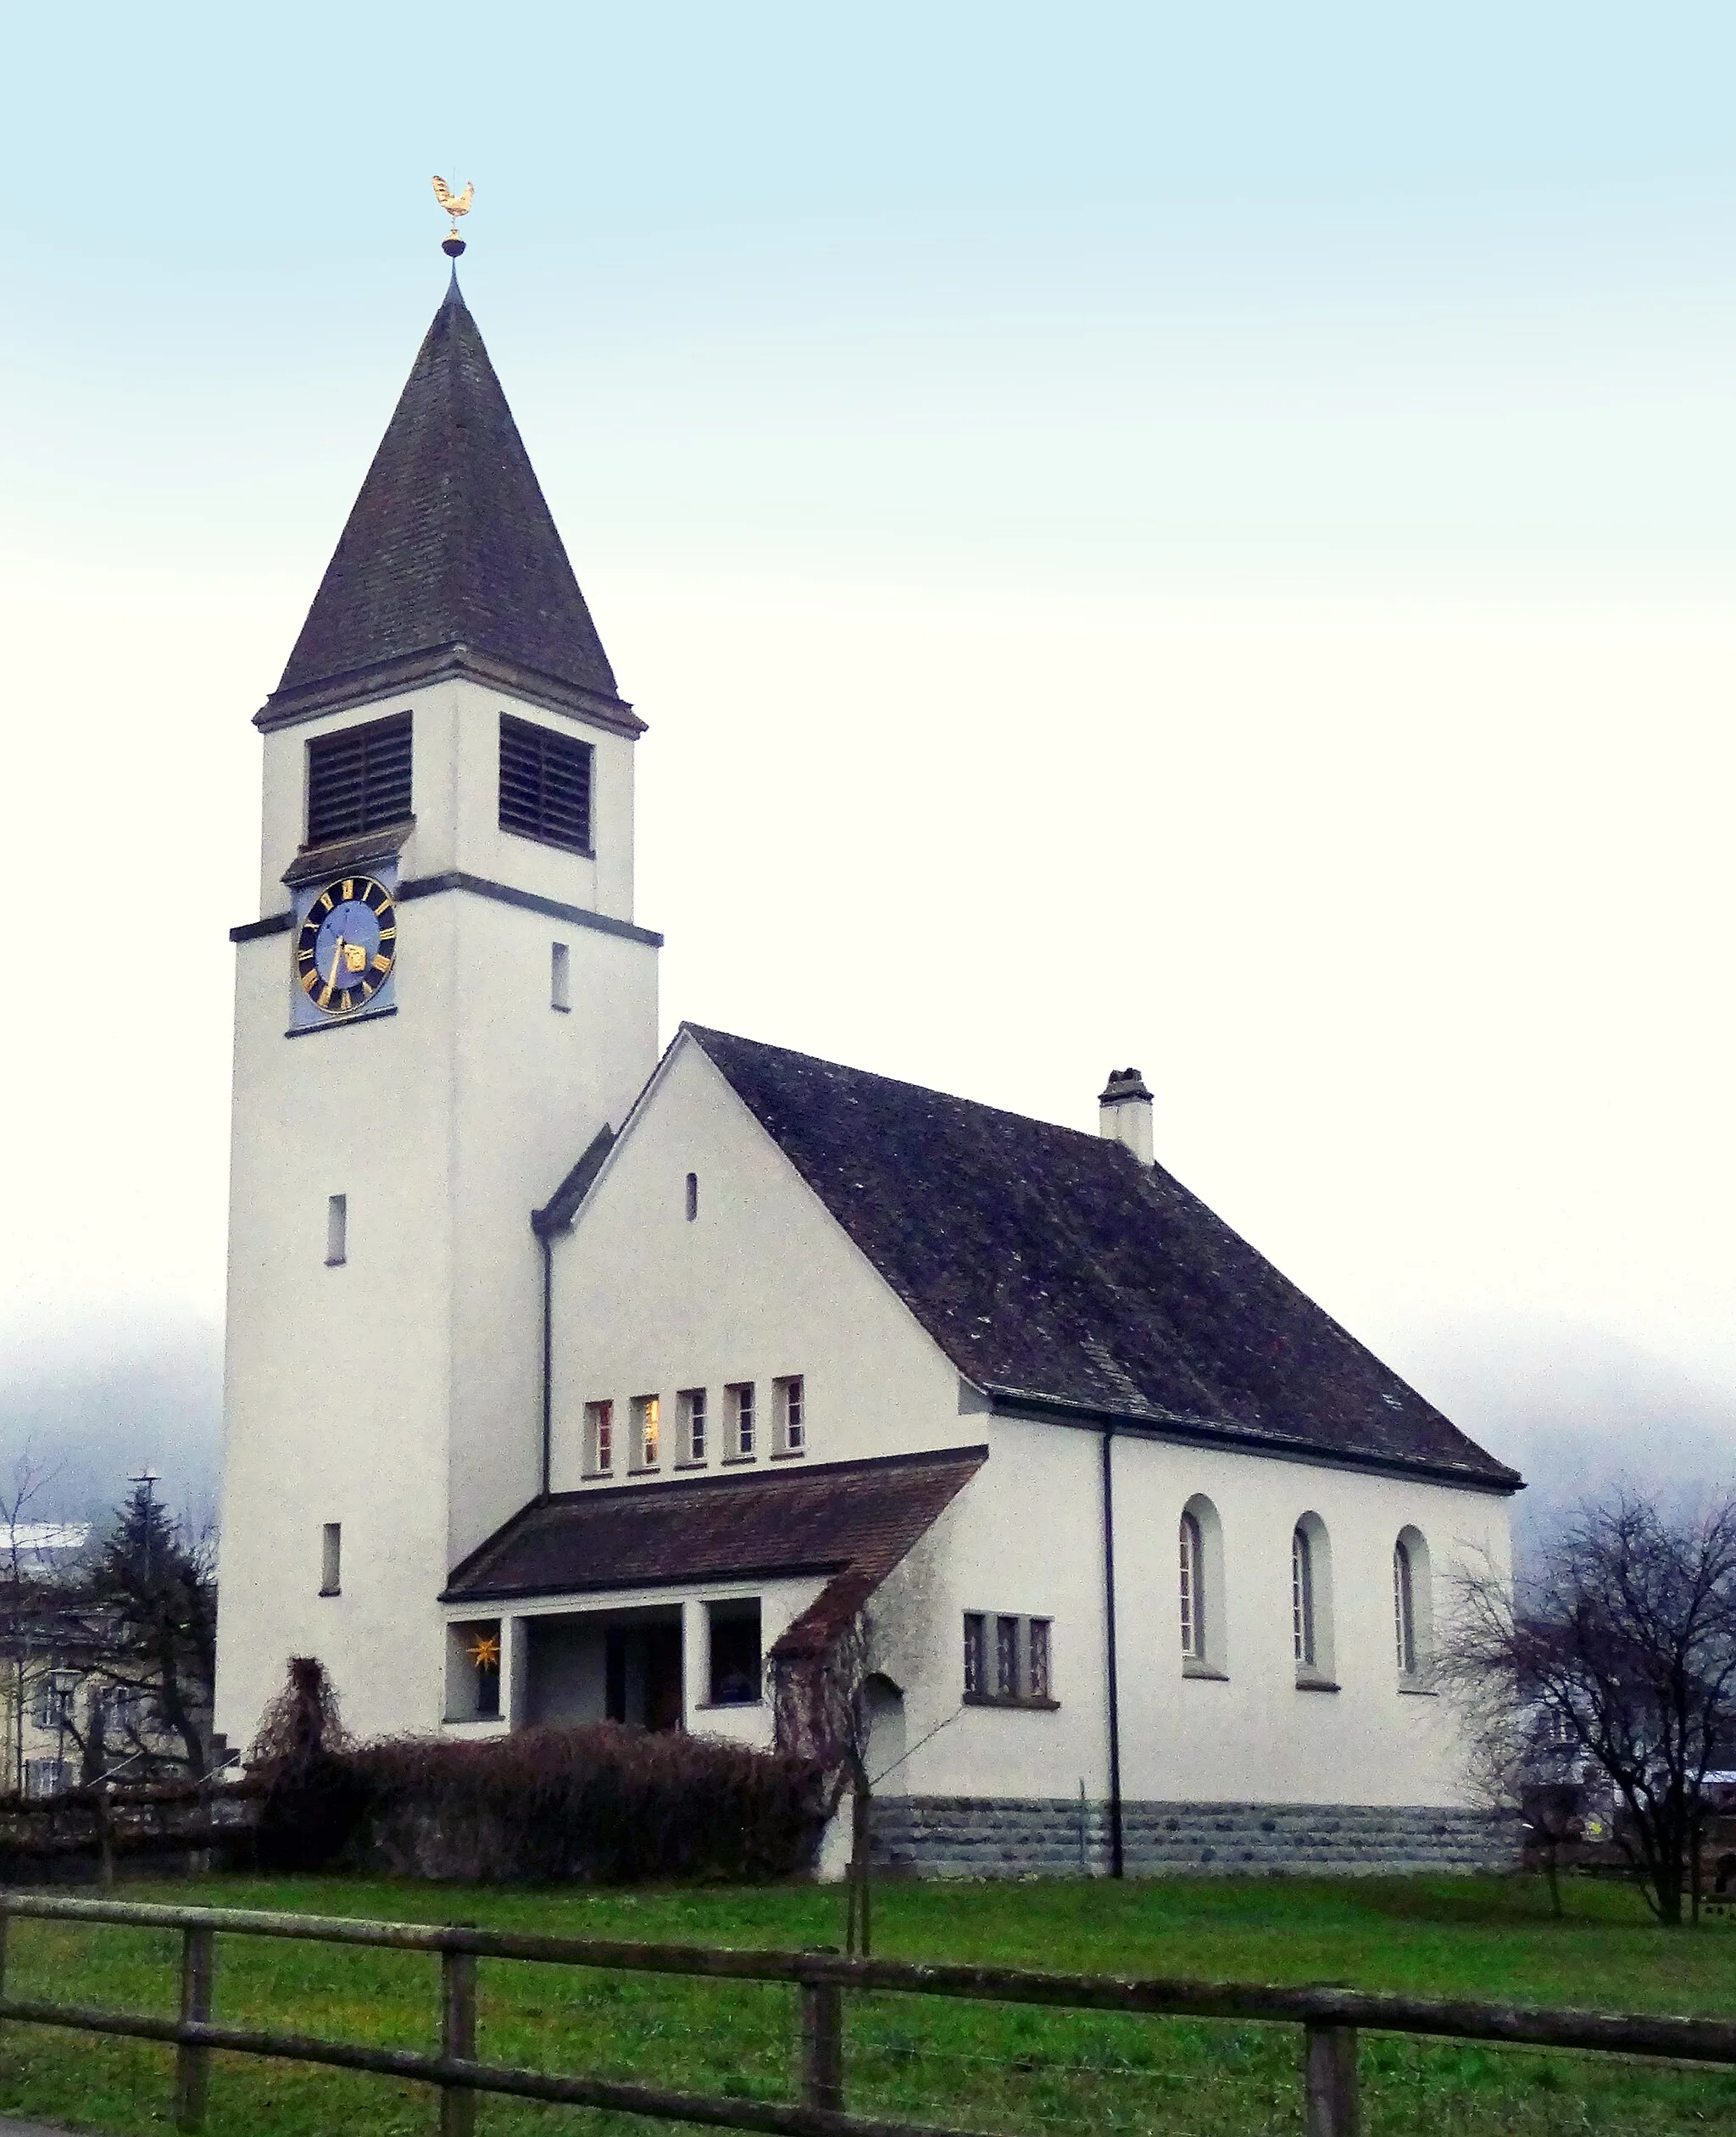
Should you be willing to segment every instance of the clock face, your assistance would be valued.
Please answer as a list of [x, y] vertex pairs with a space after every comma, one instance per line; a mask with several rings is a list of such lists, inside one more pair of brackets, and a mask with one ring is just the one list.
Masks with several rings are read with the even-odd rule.
[[388, 981], [396, 955], [397, 910], [389, 892], [374, 878], [359, 876], [331, 881], [312, 901], [296, 938], [295, 968], [297, 979], [312, 1008], [330, 1017], [342, 1016], [364, 1008]]

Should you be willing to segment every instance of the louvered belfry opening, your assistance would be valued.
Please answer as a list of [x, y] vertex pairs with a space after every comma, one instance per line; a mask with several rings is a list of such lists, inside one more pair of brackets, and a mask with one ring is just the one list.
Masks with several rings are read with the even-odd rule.
[[410, 815], [412, 784], [412, 715], [408, 712], [310, 740], [308, 745], [307, 843], [314, 848], [401, 822]]
[[531, 722], [503, 714], [500, 721], [499, 821], [502, 829], [587, 855], [592, 852], [591, 827], [592, 746]]

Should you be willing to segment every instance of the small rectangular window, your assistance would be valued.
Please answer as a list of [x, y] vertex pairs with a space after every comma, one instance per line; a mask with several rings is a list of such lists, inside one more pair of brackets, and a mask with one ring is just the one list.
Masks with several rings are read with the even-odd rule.
[[499, 822], [501, 829], [588, 855], [592, 850], [591, 810], [593, 749], [589, 743], [503, 713], [499, 737]]
[[987, 1691], [985, 1618], [982, 1613], [966, 1612], [964, 1618], [964, 1663], [965, 1690], [967, 1695], [982, 1696]]
[[320, 1595], [337, 1595], [341, 1591], [341, 1523], [329, 1522], [323, 1525], [322, 1538]]
[[754, 1705], [761, 1700], [763, 1673], [760, 1600], [756, 1600], [715, 1603], [709, 1606], [709, 1697], [711, 1705]]
[[806, 1450], [804, 1382], [802, 1376], [789, 1376], [775, 1383], [777, 1452], [785, 1455], [799, 1455]]
[[696, 1221], [698, 1206], [698, 1185], [697, 1173], [689, 1172], [686, 1175], [685, 1189], [685, 1207], [687, 1221], [691, 1222]]
[[551, 944], [551, 1008], [558, 1011], [567, 1012], [571, 1009], [570, 946], [565, 943], [556, 942]]
[[328, 1210], [326, 1263], [328, 1266], [342, 1266], [347, 1261], [347, 1194], [337, 1194], [328, 1197]]
[[658, 1466], [660, 1415], [660, 1401], [655, 1394], [634, 1398], [632, 1405], [633, 1429], [632, 1462], [635, 1468], [649, 1469]]
[[311, 739], [307, 744], [307, 843], [310, 849], [401, 822], [411, 814], [412, 715], [408, 712]]
[[731, 1413], [732, 1454], [738, 1459], [752, 1457], [755, 1451], [754, 1387], [753, 1383], [735, 1383], [727, 1389]]
[[609, 1473], [613, 1468], [613, 1402], [604, 1400], [588, 1403], [586, 1406], [586, 1468], [587, 1473], [599, 1475]]
[[694, 1464], [707, 1461], [707, 1392], [703, 1387], [682, 1391], [678, 1397], [682, 1453], [682, 1458]]

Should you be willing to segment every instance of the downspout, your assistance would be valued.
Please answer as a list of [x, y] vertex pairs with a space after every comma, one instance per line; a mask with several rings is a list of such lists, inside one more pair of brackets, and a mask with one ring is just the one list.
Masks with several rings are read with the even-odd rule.
[[1125, 1876], [1123, 1815], [1119, 1732], [1119, 1698], [1115, 1565], [1112, 1455], [1115, 1426], [1104, 1425], [1102, 1440], [1102, 1505], [1106, 1651], [1106, 1712], [1108, 1756], [1110, 1847], [1110, 1874], [1117, 1880]]
[[551, 1494], [552, 1461], [552, 1237], [549, 1229], [539, 1224], [537, 1227], [542, 1257], [542, 1371], [540, 1495], [545, 1501]]

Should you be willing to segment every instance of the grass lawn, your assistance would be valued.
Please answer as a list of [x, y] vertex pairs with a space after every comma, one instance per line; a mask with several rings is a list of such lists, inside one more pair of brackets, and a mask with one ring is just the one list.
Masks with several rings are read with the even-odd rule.
[[[876, 1949], [879, 1955], [1273, 1982], [1324, 1981], [1420, 1994], [1736, 2017], [1736, 1927], [1660, 1932], [1626, 1889], [1570, 1884], [1566, 1921], [1551, 1920], [1542, 1888], [1527, 1881], [1409, 1880], [886, 1884], [876, 1890]], [[1298, 2029], [1095, 2016], [875, 1995], [849, 2010], [849, 2106], [859, 2112], [1010, 2132], [1171, 2131], [1218, 2137], [1300, 2129]], [[699, 1982], [483, 1962], [480, 2050], [485, 2059], [773, 2097], [790, 2096], [793, 1993], [782, 1985]], [[1736, 2129], [1736, 2076], [1615, 2058], [1364, 2037], [1366, 2137]], [[815, 1887], [509, 1891], [320, 1879], [216, 1879], [123, 1887], [117, 1896], [408, 1919], [461, 1920], [555, 1934], [794, 1947], [841, 1942], [843, 1895]], [[219, 1939], [216, 2012], [225, 2020], [360, 2041], [432, 2049], [437, 1963], [431, 1956], [236, 1939]], [[171, 2051], [151, 2045], [13, 2027], [0, 2055], [0, 2106], [117, 2134], [163, 2130], [167, 2122]], [[217, 2137], [380, 2137], [437, 2128], [437, 2101], [427, 2090], [314, 2068], [218, 2057], [208, 2129]], [[180, 1949], [173, 1934], [23, 1922], [14, 1924], [8, 1980], [14, 1994], [171, 2013]], [[581, 2111], [484, 2099], [478, 2127], [490, 2137], [609, 2124], [608, 2137], [643, 2136], [659, 2126]]]

